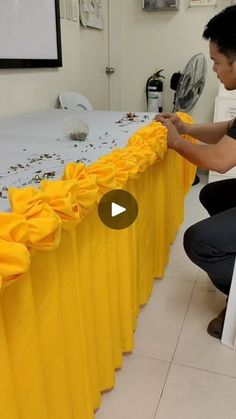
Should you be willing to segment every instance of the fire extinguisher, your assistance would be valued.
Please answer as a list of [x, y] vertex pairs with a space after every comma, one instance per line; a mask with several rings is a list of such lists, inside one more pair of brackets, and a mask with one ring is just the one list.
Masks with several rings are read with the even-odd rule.
[[162, 112], [163, 108], [163, 102], [162, 98], [163, 90], [163, 81], [160, 79], [165, 77], [161, 75], [162, 69], [153, 74], [152, 76], [148, 78], [146, 85], [146, 90], [147, 108], [148, 112], [155, 112], [157, 113]]

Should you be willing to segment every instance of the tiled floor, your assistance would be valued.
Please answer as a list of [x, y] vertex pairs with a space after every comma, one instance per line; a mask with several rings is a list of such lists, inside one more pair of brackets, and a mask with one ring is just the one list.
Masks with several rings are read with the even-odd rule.
[[133, 354], [124, 356], [124, 364], [122, 369], [116, 373], [116, 386], [112, 391], [105, 393], [102, 397], [102, 404], [96, 415], [96, 419], [236, 419], [236, 353], [224, 346], [217, 340], [207, 334], [206, 328], [210, 320], [221, 310], [225, 303], [225, 297], [211, 286], [205, 273], [189, 261], [184, 252], [182, 245], [183, 233], [187, 227], [207, 215], [198, 200], [198, 195], [201, 188], [206, 181], [206, 177], [202, 176], [200, 184], [193, 186], [186, 200], [185, 221], [181, 228], [171, 251], [170, 261], [164, 278], [155, 282], [153, 293], [147, 305], [141, 310], [135, 335], [135, 350]]

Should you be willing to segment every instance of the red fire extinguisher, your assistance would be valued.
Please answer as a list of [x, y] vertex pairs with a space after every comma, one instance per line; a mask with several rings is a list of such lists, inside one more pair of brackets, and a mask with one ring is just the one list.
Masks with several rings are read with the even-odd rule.
[[157, 113], [162, 112], [163, 108], [163, 97], [162, 99], [163, 91], [163, 81], [160, 79], [165, 77], [161, 75], [162, 69], [153, 74], [152, 76], [148, 78], [146, 85], [146, 90], [147, 108], [148, 112], [153, 112]]

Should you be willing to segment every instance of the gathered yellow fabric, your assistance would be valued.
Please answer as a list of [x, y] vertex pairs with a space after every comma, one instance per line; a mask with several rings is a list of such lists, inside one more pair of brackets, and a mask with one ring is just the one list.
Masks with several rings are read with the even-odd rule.
[[138, 168], [136, 163], [134, 159], [132, 160], [128, 152], [126, 152], [126, 151], [128, 147], [124, 148], [126, 149], [116, 149], [112, 151], [109, 155], [104, 156], [99, 159], [100, 162], [105, 164], [110, 163], [114, 164], [116, 172], [116, 176], [118, 177], [118, 184], [119, 182], [123, 183], [126, 180], [131, 179], [129, 178], [137, 179], [139, 175], [138, 172]]
[[50, 196], [50, 206], [61, 219], [63, 228], [69, 228], [81, 221], [85, 213], [89, 210], [93, 208], [97, 194], [97, 188], [93, 180], [85, 179], [78, 181], [74, 179], [69, 180], [65, 180], [51, 181], [43, 180], [40, 186], [42, 190]]
[[[20, 189], [10, 188], [8, 194], [13, 214], [20, 216], [18, 223], [22, 228], [17, 228], [18, 234], [23, 234], [27, 246], [37, 249], [48, 250], [58, 247], [61, 235], [61, 228], [71, 228], [81, 221], [87, 213], [91, 211], [105, 193], [113, 189], [120, 189], [124, 187], [129, 179], [136, 179], [150, 166], [163, 159], [167, 150], [167, 129], [160, 123], [153, 121], [148, 125], [141, 128], [129, 139], [127, 146], [123, 149], [115, 149], [109, 155], [101, 157], [98, 161], [87, 167], [82, 163], [69, 163], [65, 167], [63, 176], [61, 180], [43, 180], [40, 185], [40, 190], [30, 187]], [[186, 193], [195, 172], [195, 166], [183, 159], [183, 175], [184, 189]], [[188, 123], [192, 123], [192, 118], [186, 114], [179, 112], [179, 117]], [[7, 237], [13, 233], [6, 229], [3, 233]], [[15, 236], [15, 242], [22, 242], [21, 237]], [[186, 140], [195, 141], [191, 137], [185, 136]]]
[[63, 175], [62, 179], [64, 180], [73, 179], [80, 180], [87, 179], [88, 177], [86, 167], [84, 163], [80, 162], [81, 163], [69, 163], [65, 166]]
[[[187, 160], [186, 159], [182, 159], [183, 165], [183, 174], [184, 190], [185, 194], [186, 194], [195, 176], [196, 170], [196, 166], [191, 163]], [[193, 121], [190, 115], [187, 114], [182, 112], [177, 112], [177, 115], [186, 123], [191, 124]], [[181, 136], [188, 141], [192, 143], [196, 143], [197, 141], [196, 139], [188, 135], [185, 134]]]
[[0, 290], [4, 283], [6, 287], [6, 285], [17, 278], [24, 273], [29, 269], [30, 261], [30, 254], [27, 248], [24, 244], [15, 242], [10, 242], [0, 239]]
[[[81, 163], [70, 163], [65, 166], [62, 180], [42, 180], [39, 189], [29, 187], [9, 190], [12, 213], [0, 214], [0, 285], [2, 289], [0, 304], [0, 378], [0, 401], [2, 418], [11, 419], [94, 419], [94, 412], [100, 405], [102, 391], [110, 389], [115, 385], [115, 369], [121, 368], [123, 353], [132, 351], [134, 347], [134, 336], [140, 305], [146, 304], [151, 293], [155, 278], [162, 278], [168, 260], [169, 250], [184, 216], [184, 196], [194, 179], [196, 168], [172, 150], [167, 149], [167, 130], [159, 123], [153, 122], [139, 130], [131, 137], [125, 149], [116, 149], [88, 167]], [[139, 210], [138, 217], [130, 227], [117, 231], [105, 227], [97, 216], [97, 204], [101, 196], [112, 189], [124, 188], [137, 199]], [[181, 113], [181, 117], [191, 124], [191, 118]], [[191, 137], [186, 141], [194, 141]]]
[[93, 209], [94, 205], [97, 201], [98, 190], [97, 179], [95, 175], [89, 173], [87, 169], [83, 163], [68, 163], [65, 168], [63, 175], [62, 180], [70, 180], [74, 179], [74, 180], [78, 181], [76, 192], [74, 198], [77, 202], [80, 207], [83, 214], [87, 213], [89, 210]]
[[30, 262], [30, 254], [25, 244], [28, 240], [29, 236], [28, 226], [24, 217], [20, 215], [12, 213], [0, 213], [0, 291], [2, 288], [3, 282], [8, 285], [20, 275], [24, 273], [28, 270]]
[[50, 197], [44, 193], [32, 187], [19, 189], [13, 188], [9, 188], [8, 194], [11, 206], [13, 212], [24, 216], [28, 226], [29, 236], [27, 244], [32, 248], [50, 250], [57, 247], [60, 243], [61, 227], [61, 220], [51, 207], [49, 204], [50, 200]]
[[100, 199], [102, 195], [103, 195], [109, 191], [116, 188], [115, 172], [115, 168], [112, 164], [108, 163], [104, 165], [98, 159], [98, 161], [89, 166], [87, 169], [88, 174], [93, 175], [96, 177], [96, 182], [98, 186], [99, 189], [98, 194], [98, 200]]
[[1, 239], [14, 242], [24, 243], [28, 242], [29, 238], [29, 232], [27, 223], [25, 217], [19, 214], [15, 213], [0, 213], [0, 239]]
[[[141, 128], [135, 135], [130, 138], [128, 144], [131, 145], [136, 145], [140, 149], [147, 152], [147, 145], [150, 149], [150, 153], [151, 151], [155, 153], [155, 159], [153, 162], [157, 160], [163, 159], [165, 153], [167, 149], [167, 129], [160, 123], [156, 122], [152, 122], [146, 127]], [[152, 159], [149, 163], [152, 164]]]

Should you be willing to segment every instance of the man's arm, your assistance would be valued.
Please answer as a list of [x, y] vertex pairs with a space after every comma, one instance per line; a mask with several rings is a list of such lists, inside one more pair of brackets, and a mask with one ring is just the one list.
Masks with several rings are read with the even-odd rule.
[[170, 147], [176, 151], [185, 158], [200, 168], [205, 169], [212, 170], [220, 173], [224, 173], [226, 172], [236, 165], [236, 140], [226, 135], [219, 141], [215, 144], [193, 144], [181, 138], [178, 133], [178, 137], [173, 143]]
[[201, 168], [216, 171], [220, 173], [224, 173], [236, 165], [236, 140], [225, 134], [217, 143], [209, 144], [194, 144], [189, 142], [181, 137], [176, 128], [169, 119], [161, 118], [160, 116], [160, 121], [168, 130], [167, 136], [168, 146], [177, 152], [191, 162]]
[[209, 144], [215, 144], [222, 139], [222, 138], [226, 133], [228, 129], [232, 124], [233, 120], [229, 121], [227, 121], [211, 123], [207, 124], [187, 124], [185, 123], [183, 131], [184, 134], [187, 134], [199, 140], [204, 143]]
[[187, 134], [207, 144], [216, 144], [226, 133], [228, 128], [230, 128], [234, 120], [219, 122], [204, 124], [189, 124], [182, 121], [177, 114], [173, 113], [161, 113], [156, 115], [154, 119], [158, 122], [163, 122], [163, 118], [170, 121], [176, 128], [179, 134]]

